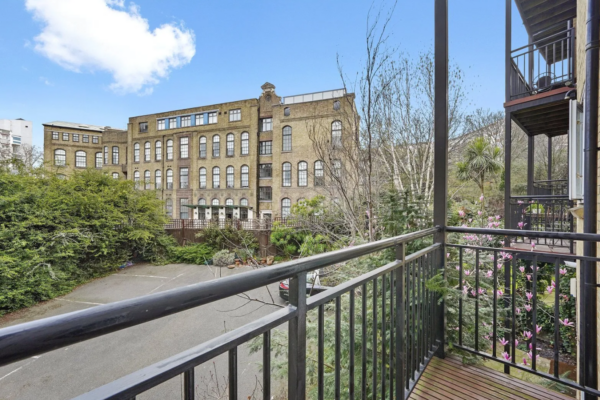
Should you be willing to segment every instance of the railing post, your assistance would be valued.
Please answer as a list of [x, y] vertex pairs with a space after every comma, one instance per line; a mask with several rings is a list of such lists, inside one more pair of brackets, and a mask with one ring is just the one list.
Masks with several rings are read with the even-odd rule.
[[396, 261], [402, 262], [396, 270], [395, 279], [396, 304], [395, 351], [395, 379], [396, 399], [400, 400], [404, 400], [405, 396], [405, 372], [404, 368], [405, 364], [404, 336], [405, 316], [404, 309], [405, 305], [404, 300], [405, 295], [404, 291], [405, 269], [404, 270], [405, 250], [404, 242], [396, 245]]
[[296, 308], [297, 312], [295, 317], [289, 321], [288, 349], [289, 353], [288, 360], [288, 398], [291, 400], [304, 400], [306, 396], [306, 313], [307, 309], [306, 304], [306, 272], [301, 272], [297, 276], [290, 279], [289, 290], [289, 296], [290, 304]]

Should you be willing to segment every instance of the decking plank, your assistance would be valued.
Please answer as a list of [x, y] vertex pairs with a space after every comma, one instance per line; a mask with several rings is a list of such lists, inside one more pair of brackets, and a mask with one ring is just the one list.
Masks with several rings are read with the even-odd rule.
[[526, 382], [486, 367], [463, 365], [461, 361], [453, 357], [442, 359], [434, 357], [424, 372], [409, 398], [415, 400], [427, 399], [442, 400], [461, 400], [465, 399], [498, 400], [573, 400], [573, 398], [532, 383]]
[[473, 366], [469, 365], [464, 365], [460, 360], [453, 357], [449, 357], [445, 359], [449, 362], [466, 369], [475, 374], [483, 375], [494, 379], [498, 381], [502, 381], [510, 385], [516, 386], [537, 398], [551, 400], [559, 399], [564, 400], [572, 400], [573, 398], [561, 393], [551, 390], [540, 385], [520, 380], [514, 377], [494, 370], [486, 367]]

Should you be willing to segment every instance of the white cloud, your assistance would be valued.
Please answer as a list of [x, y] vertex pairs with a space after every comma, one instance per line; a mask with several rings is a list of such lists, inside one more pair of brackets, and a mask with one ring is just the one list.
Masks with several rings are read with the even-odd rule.
[[132, 3], [126, 10], [124, 0], [26, 0], [26, 7], [36, 18], [44, 23], [43, 31], [35, 38], [35, 49], [49, 59], [70, 70], [80, 72], [84, 70], [95, 71], [100, 70], [110, 72], [115, 80], [110, 87], [117, 92], [140, 92], [147, 95], [152, 92], [151, 86], [158, 83], [161, 78], [166, 78], [172, 69], [182, 66], [190, 62], [195, 53], [195, 39], [193, 31], [174, 24], [164, 24], [151, 31], [147, 20], [140, 15], [139, 7]]

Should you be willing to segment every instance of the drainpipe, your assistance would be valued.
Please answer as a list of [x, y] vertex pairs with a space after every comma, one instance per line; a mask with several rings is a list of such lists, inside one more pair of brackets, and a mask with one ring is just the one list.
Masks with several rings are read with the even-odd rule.
[[[586, 26], [587, 33], [586, 50], [586, 72], [584, 118], [585, 151], [584, 176], [584, 233], [597, 233], [597, 182], [598, 164], [597, 160], [598, 144], [598, 123], [599, 87], [598, 83], [599, 75], [599, 48], [600, 44], [599, 19], [600, 14], [599, 10], [600, 2], [596, 0], [588, 0]], [[580, 384], [596, 389], [598, 383], [597, 346], [596, 266], [596, 262], [585, 261], [581, 270], [580, 285], [579, 289], [581, 294], [580, 303], [581, 318], [579, 320], [580, 340], [579, 375]], [[596, 257], [596, 242], [584, 242], [583, 247], [584, 257]], [[595, 399], [598, 397], [583, 395], [584, 400]]]

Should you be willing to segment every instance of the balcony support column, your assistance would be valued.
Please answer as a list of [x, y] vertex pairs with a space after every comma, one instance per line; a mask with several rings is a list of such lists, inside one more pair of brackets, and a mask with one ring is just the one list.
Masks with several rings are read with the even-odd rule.
[[535, 155], [535, 136], [528, 136], [528, 150], [527, 173], [527, 194], [530, 196], [534, 195], [534, 185], [533, 187], [534, 179], [534, 175], [535, 167], [534, 163]]
[[[599, 30], [600, 6], [598, 0], [587, 0], [586, 39], [586, 69], [584, 117], [584, 233], [597, 233], [597, 184], [598, 164], [597, 160], [598, 144], [599, 71], [600, 67], [600, 34]], [[580, 270], [579, 288], [580, 294], [580, 316], [578, 320], [580, 340], [579, 374], [579, 383], [585, 386], [593, 388], [598, 388], [597, 341], [596, 268], [598, 263], [586, 260]], [[596, 243], [587, 241], [583, 245], [583, 252], [585, 257], [596, 257]], [[594, 396], [583, 395], [583, 399], [587, 400], [598, 398]]]
[[[447, 219], [448, 155], [448, 0], [435, 0], [435, 41], [434, 45], [435, 53], [435, 73], [434, 124], [435, 139], [434, 144], [435, 163], [434, 168], [434, 226], [442, 228], [434, 236], [434, 242], [442, 244], [442, 250], [441, 254], [445, 254], [446, 235], [445, 230]], [[437, 333], [439, 340], [438, 356], [444, 357], [445, 329], [445, 304], [440, 304], [440, 318], [437, 325], [440, 329]], [[438, 258], [438, 267], [445, 271], [445, 256]]]
[[[550, 181], [552, 180], [552, 166], [553, 146], [553, 141], [551, 136], [548, 136], [548, 156], [547, 180]], [[551, 185], [553, 183], [549, 182], [550, 186]], [[554, 194], [552, 192], [548, 194]]]

